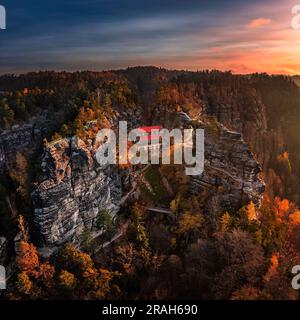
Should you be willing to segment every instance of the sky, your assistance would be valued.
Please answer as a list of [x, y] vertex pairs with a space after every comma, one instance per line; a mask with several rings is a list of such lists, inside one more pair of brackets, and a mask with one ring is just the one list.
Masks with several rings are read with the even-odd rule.
[[299, 4], [300, 0], [153, 0], [0, 0], [0, 5], [5, 6], [7, 29], [0, 31], [0, 74], [9, 73], [19, 73], [42, 70], [108, 70], [140, 65], [152, 65], [173, 69], [201, 70], [208, 69], [230, 70], [235, 73], [265, 72], [279, 74], [300, 74], [300, 30], [295, 30], [291, 27], [292, 7]]

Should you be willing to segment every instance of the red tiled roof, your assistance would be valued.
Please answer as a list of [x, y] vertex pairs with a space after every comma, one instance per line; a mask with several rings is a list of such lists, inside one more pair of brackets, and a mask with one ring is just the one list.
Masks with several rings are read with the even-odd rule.
[[143, 136], [139, 139], [142, 141], [148, 140], [149, 141], [155, 140], [156, 143], [159, 139], [160, 135], [149, 135], [147, 136]]
[[148, 133], [149, 135], [142, 136], [140, 139], [142, 141], [151, 141], [155, 140], [156, 143], [157, 141], [158, 143], [160, 135], [153, 135], [151, 134], [152, 130], [158, 130], [162, 129], [162, 126], [146, 126], [137, 128], [139, 131], [143, 131], [144, 133]]
[[143, 127], [139, 127], [138, 130], [143, 131], [149, 133], [151, 133], [152, 130], [159, 130], [163, 128], [160, 126], [145, 126]]

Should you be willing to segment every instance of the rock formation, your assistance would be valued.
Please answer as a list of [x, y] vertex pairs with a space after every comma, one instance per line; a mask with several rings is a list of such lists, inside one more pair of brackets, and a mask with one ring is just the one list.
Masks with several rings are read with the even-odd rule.
[[[194, 121], [185, 113], [181, 112], [172, 116], [177, 118], [177, 125], [185, 127], [192, 126], [198, 128], [204, 129], [205, 135], [204, 144], [205, 142], [205, 169], [202, 175], [191, 177], [191, 192], [196, 193], [202, 191], [206, 188], [218, 190], [217, 199], [221, 207], [237, 209], [252, 200], [257, 207], [261, 204], [260, 203], [265, 187], [264, 183], [260, 177], [261, 167], [256, 160], [239, 132], [229, 130], [223, 125], [215, 121], [206, 120], [205, 122], [198, 120]], [[173, 118], [169, 114], [168, 119]]]
[[95, 158], [95, 151], [91, 141], [85, 141], [75, 138], [61, 140], [53, 143], [47, 147], [44, 153], [43, 168], [45, 174], [46, 180], [42, 182], [32, 196], [34, 207], [35, 222], [40, 232], [43, 242], [49, 245], [58, 245], [69, 241], [76, 242], [84, 230], [89, 230], [96, 233], [95, 222], [104, 209], [108, 210], [112, 217], [119, 211], [122, 195], [121, 177], [118, 173], [116, 166], [110, 166], [100, 167]]
[[37, 128], [35, 124], [25, 124], [23, 125], [15, 125], [10, 129], [0, 132], [0, 172], [2, 172], [6, 169], [6, 165], [11, 161], [14, 161], [16, 152], [26, 153], [34, 151], [41, 141], [41, 131]]
[[[95, 146], [91, 140], [82, 140], [75, 137], [71, 139], [63, 139], [52, 143], [45, 149], [42, 166], [46, 178], [32, 195], [34, 208], [35, 221], [44, 243], [48, 246], [56, 246], [69, 241], [78, 242], [80, 236], [84, 230], [91, 230], [95, 235], [100, 233], [95, 227], [95, 222], [106, 208], [112, 216], [116, 215], [120, 208], [124, 194], [120, 172], [115, 165], [100, 167], [95, 158]], [[261, 170], [259, 165], [250, 151], [248, 146], [243, 140], [240, 133], [229, 130], [219, 123], [192, 121], [186, 113], [174, 113], [167, 116], [168, 121], [173, 118], [173, 125], [181, 127], [193, 126], [205, 130], [205, 170], [202, 175], [191, 177], [191, 192], [196, 193], [201, 192], [206, 188], [223, 191], [216, 194], [218, 206], [238, 208], [252, 200], [258, 207], [264, 188], [264, 184], [259, 176]], [[163, 123], [168, 128], [169, 123]]]
[[220, 189], [218, 196], [221, 207], [237, 209], [251, 201], [258, 207], [260, 204], [265, 185], [259, 175], [261, 171], [259, 163], [255, 160], [253, 155], [250, 151], [248, 146], [242, 138], [240, 133], [228, 130], [225, 126], [219, 125], [217, 137], [214, 137], [209, 126], [205, 125], [203, 127], [206, 133], [205, 144], [205, 169], [203, 174], [199, 177], [192, 177], [192, 188], [194, 193], [200, 187], [209, 188], [211, 187]]

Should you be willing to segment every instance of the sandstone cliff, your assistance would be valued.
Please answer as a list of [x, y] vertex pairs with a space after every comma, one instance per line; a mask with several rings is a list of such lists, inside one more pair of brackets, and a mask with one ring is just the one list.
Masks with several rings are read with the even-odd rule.
[[104, 209], [107, 209], [113, 217], [119, 210], [122, 197], [122, 187], [121, 178], [117, 170], [116, 166], [110, 166], [100, 167], [95, 158], [95, 151], [91, 141], [85, 141], [75, 138], [61, 140], [53, 143], [46, 148], [44, 153], [43, 170], [45, 174], [46, 180], [42, 182], [32, 196], [34, 207], [35, 222], [39, 230], [43, 242], [49, 245], [58, 245], [67, 242], [78, 242], [78, 238], [84, 230], [89, 230], [96, 233], [95, 224], [96, 220]]
[[[82, 140], [75, 137], [71, 139], [63, 139], [52, 143], [45, 149], [42, 166], [46, 178], [32, 195], [34, 209], [35, 221], [43, 242], [47, 246], [56, 246], [69, 241], [78, 243], [80, 236], [84, 230], [91, 230], [95, 236], [100, 233], [95, 227], [95, 222], [106, 208], [113, 217], [117, 214], [127, 193], [122, 186], [122, 180], [128, 180], [129, 176], [133, 176], [132, 172], [121, 172], [116, 165], [101, 167], [94, 158], [96, 149], [91, 140]], [[190, 127], [205, 129], [205, 170], [202, 175], [192, 177], [190, 187], [191, 193], [198, 193], [208, 188], [212, 190], [223, 190], [215, 194], [214, 200], [215, 204], [213, 208], [210, 202], [206, 208], [215, 211], [225, 207], [238, 208], [252, 200], [258, 207], [265, 187], [259, 176], [260, 167], [242, 138], [240, 133], [231, 131], [222, 125], [208, 122], [192, 121], [186, 113], [174, 113], [167, 116], [168, 121], [163, 121], [159, 124], [171, 125], [169, 120], [173, 118], [172, 125], [178, 127]], [[134, 179], [130, 179], [132, 185]]]
[[41, 131], [33, 124], [26, 124], [22, 125], [18, 125], [14, 126], [9, 130], [7, 130], [0, 132], [0, 173], [4, 171], [9, 163], [9, 162], [14, 161], [17, 152], [26, 153], [32, 153], [35, 149], [41, 142]]
[[252, 201], [258, 208], [266, 186], [260, 176], [262, 170], [260, 165], [255, 159], [247, 144], [243, 139], [241, 133], [230, 130], [223, 125], [213, 120], [192, 120], [186, 113], [182, 112], [168, 115], [168, 120], [175, 118], [175, 123], [184, 127], [192, 126], [194, 129], [199, 128], [204, 129], [205, 135], [204, 143], [205, 145], [205, 169], [202, 175], [191, 177], [191, 192], [195, 193], [200, 192], [206, 189], [215, 190], [216, 192], [214, 200], [218, 202], [219, 208], [231, 208], [236, 209]]

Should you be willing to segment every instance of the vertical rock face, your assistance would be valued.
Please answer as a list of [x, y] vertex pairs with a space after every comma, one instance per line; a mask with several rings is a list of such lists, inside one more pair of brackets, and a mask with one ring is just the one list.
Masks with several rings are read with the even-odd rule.
[[[67, 242], [79, 243], [82, 231], [89, 230], [96, 236], [101, 232], [96, 227], [97, 221], [104, 210], [108, 210], [112, 218], [114, 217], [133, 189], [135, 175], [128, 169], [120, 171], [117, 165], [100, 166], [95, 158], [97, 147], [92, 140], [87, 139], [83, 140], [74, 137], [70, 139], [64, 139], [50, 143], [44, 152], [42, 166], [43, 171], [45, 175], [45, 179], [32, 194], [35, 222], [41, 238], [41, 244], [47, 247], [58, 246]], [[128, 130], [135, 128], [140, 125], [141, 109], [131, 109], [123, 110], [121, 107], [119, 111], [115, 110], [113, 114], [107, 119], [113, 129], [117, 130], [119, 121], [128, 120]]]
[[240, 133], [228, 130], [225, 126], [219, 125], [218, 132], [212, 131], [210, 126], [206, 124], [203, 127], [206, 133], [205, 146], [205, 171], [200, 177], [192, 177], [192, 187], [195, 192], [202, 187], [213, 187], [218, 189], [218, 200], [222, 208], [232, 208], [236, 209], [252, 201], [259, 207], [265, 185], [259, 175], [261, 171], [261, 167], [255, 159], [248, 146], [243, 140]]
[[204, 172], [198, 176], [191, 176], [191, 193], [198, 193], [206, 189], [215, 190], [214, 200], [218, 202], [219, 206], [223, 208], [232, 208], [237, 209], [251, 201], [257, 206], [259, 206], [266, 186], [260, 176], [262, 170], [260, 165], [255, 159], [252, 153], [239, 132], [229, 130], [223, 125], [215, 121], [193, 121], [185, 112], [169, 114], [166, 118], [168, 123], [171, 121], [173, 126], [186, 128], [189, 127], [204, 129], [205, 135], [204, 143], [205, 151], [205, 161]]
[[110, 166], [100, 167], [95, 158], [95, 150], [90, 141], [84, 142], [77, 138], [56, 141], [46, 149], [44, 154], [43, 169], [46, 176], [46, 180], [40, 184], [37, 190], [32, 194], [32, 198], [34, 206], [35, 221], [45, 244], [50, 245], [59, 245], [68, 241], [72, 242], [76, 242], [81, 233], [85, 230], [90, 230], [96, 232], [95, 223], [97, 219], [106, 208], [113, 217], [118, 211], [121, 203], [122, 191], [121, 179], [115, 166]]
[[265, 106], [258, 97], [252, 97], [252, 100], [245, 105], [240, 105], [236, 103], [228, 104], [220, 104], [216, 106], [207, 104], [201, 113], [201, 117], [210, 116], [214, 116], [219, 123], [230, 129], [241, 133], [244, 140], [250, 145], [258, 160], [262, 166], [265, 173], [267, 169], [266, 166], [268, 164], [271, 152], [279, 152], [273, 148], [268, 152], [273, 143], [274, 137], [274, 133], [268, 131], [266, 107]]
[[41, 141], [41, 133], [39, 129], [33, 124], [26, 124], [21, 126], [19, 125], [13, 126], [11, 129], [0, 132], [0, 172], [3, 172], [6, 168], [7, 163], [15, 158], [15, 154], [18, 152], [32, 152]]

